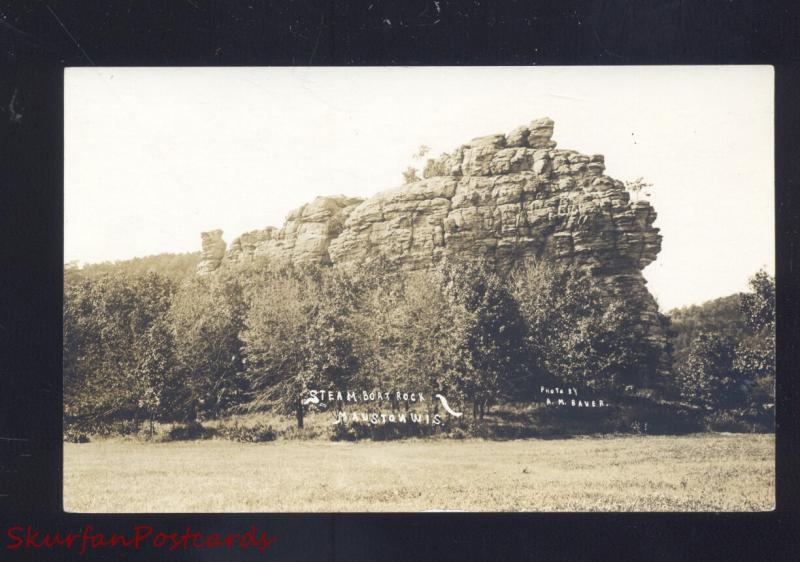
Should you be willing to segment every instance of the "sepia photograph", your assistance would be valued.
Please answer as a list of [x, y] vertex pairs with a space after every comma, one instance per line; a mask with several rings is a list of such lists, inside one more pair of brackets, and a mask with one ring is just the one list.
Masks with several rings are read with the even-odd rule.
[[64, 511], [81, 513], [288, 512], [763, 512], [775, 507], [775, 270], [774, 75], [772, 66], [497, 67], [84, 67], [64, 70], [63, 498]]

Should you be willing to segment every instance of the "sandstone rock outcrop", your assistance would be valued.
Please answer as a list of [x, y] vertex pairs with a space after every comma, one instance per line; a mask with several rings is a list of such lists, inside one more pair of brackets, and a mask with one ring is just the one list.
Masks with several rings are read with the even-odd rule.
[[657, 215], [647, 200], [632, 202], [622, 182], [605, 175], [605, 162], [602, 155], [584, 155], [572, 150], [557, 149], [552, 137], [554, 124], [550, 118], [541, 118], [507, 133], [478, 137], [437, 159], [429, 160], [420, 181], [383, 191], [366, 200], [343, 197], [320, 197], [288, 215], [285, 226], [246, 233], [234, 240], [221, 261], [218, 238], [203, 236], [203, 260], [198, 269], [207, 273], [227, 262], [239, 262], [261, 256], [269, 259], [330, 264], [360, 263], [380, 256], [404, 269], [426, 269], [446, 255], [486, 256], [501, 268], [507, 268], [519, 258], [534, 257], [583, 270], [611, 293], [622, 294], [642, 316], [639, 327], [661, 345], [666, 340], [658, 321], [656, 302], [645, 287], [642, 269], [656, 258], [662, 244], [659, 230], [652, 225]]
[[226, 245], [222, 238], [223, 231], [219, 229], [201, 233], [202, 246], [201, 259], [197, 267], [197, 274], [204, 275], [210, 273], [218, 269], [225, 255]]
[[263, 257], [270, 260], [298, 262], [315, 262], [329, 265], [333, 263], [329, 253], [329, 246], [343, 231], [346, 219], [355, 208], [365, 200], [341, 196], [319, 197], [289, 214], [282, 229], [270, 227], [246, 233], [235, 239], [231, 244], [225, 259], [235, 262], [247, 260], [256, 257]]

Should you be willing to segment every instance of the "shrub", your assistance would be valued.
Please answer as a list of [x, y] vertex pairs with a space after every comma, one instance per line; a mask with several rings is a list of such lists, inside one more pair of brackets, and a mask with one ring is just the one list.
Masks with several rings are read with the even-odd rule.
[[139, 427], [131, 420], [102, 421], [82, 419], [65, 420], [64, 429], [64, 436], [66, 441], [67, 436], [74, 437], [82, 433], [87, 439], [91, 436], [107, 437], [128, 436], [137, 434], [140, 430], [141, 424]]
[[384, 441], [417, 437], [430, 436], [436, 431], [436, 427], [442, 427], [413, 423], [391, 423], [379, 424], [357, 423], [341, 423], [331, 427], [330, 439], [336, 441], [352, 441], [366, 439], [377, 441]]
[[462, 440], [468, 438], [470, 435], [468, 431], [461, 427], [454, 426], [445, 434], [452, 439]]
[[185, 424], [177, 424], [170, 429], [167, 434], [165, 440], [177, 441], [182, 440], [189, 440], [206, 439], [211, 437], [215, 434], [215, 430], [212, 428], [207, 428], [197, 421], [193, 421]]
[[713, 413], [706, 418], [706, 428], [711, 431], [732, 432], [751, 432], [753, 424], [750, 424], [743, 420], [739, 412], [727, 410]]
[[673, 435], [690, 433], [701, 429], [700, 418], [700, 410], [677, 403], [660, 401], [639, 397], [632, 397], [621, 401], [612, 414], [609, 423], [616, 431], [641, 434]]
[[[529, 420], [523, 422], [522, 427], [526, 429], [532, 428], [539, 437], [556, 437], [572, 435], [621, 433], [632, 434], [676, 435], [690, 433], [701, 429], [700, 410], [682, 404], [656, 400], [639, 395], [616, 399], [612, 404], [602, 408], [567, 408], [541, 407], [531, 412]], [[522, 431], [516, 436], [521, 437], [525, 435]]]
[[234, 424], [229, 426], [225, 425], [221, 425], [217, 431], [218, 435], [233, 441], [253, 443], [273, 441], [277, 438], [277, 433], [272, 426], [258, 422], [251, 426], [244, 426], [235, 421]]
[[334, 441], [355, 441], [367, 436], [363, 430], [365, 426], [361, 425], [340, 423], [334, 426], [331, 432], [330, 439]]
[[65, 442], [74, 443], [88, 443], [90, 440], [86, 434], [75, 427], [64, 427], [64, 434], [63, 438]]
[[367, 426], [371, 438], [376, 441], [383, 441], [425, 436], [432, 434], [434, 430], [434, 426], [411, 423], [388, 423], [386, 424], [379, 424]]
[[299, 440], [316, 439], [326, 435], [326, 431], [327, 427], [311, 426], [306, 425], [302, 428], [298, 428], [295, 426], [290, 426], [279, 432], [279, 436], [288, 440]]
[[742, 433], [758, 432], [759, 433], [774, 431], [774, 412], [770, 409], [762, 409], [751, 408], [747, 409], [724, 410], [712, 413], [705, 418], [705, 428], [710, 431], [718, 431]]

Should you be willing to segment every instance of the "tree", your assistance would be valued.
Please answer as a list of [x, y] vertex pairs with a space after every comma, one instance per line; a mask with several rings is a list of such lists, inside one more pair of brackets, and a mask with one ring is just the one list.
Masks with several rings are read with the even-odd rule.
[[761, 269], [749, 280], [750, 292], [741, 295], [741, 308], [748, 326], [754, 332], [749, 337], [745, 337], [738, 343], [733, 366], [747, 385], [749, 402], [752, 407], [763, 407], [774, 402], [775, 368], [775, 279]]
[[242, 338], [246, 364], [246, 373], [254, 394], [251, 408], [274, 408], [285, 413], [292, 412], [296, 415], [298, 427], [303, 428], [304, 413], [303, 398], [311, 388], [327, 388], [331, 385], [343, 388], [355, 373], [358, 365], [346, 319], [350, 315], [358, 289], [344, 273], [334, 268], [326, 269], [313, 266], [298, 268], [289, 266], [273, 270], [265, 270], [260, 277], [248, 290], [247, 298], [249, 305]]
[[[465, 354], [461, 327], [466, 324], [468, 313], [462, 307], [453, 305], [445, 296], [439, 275], [427, 271], [407, 272], [386, 270], [381, 265], [363, 270], [359, 282], [367, 289], [360, 300], [361, 305], [352, 316], [355, 349], [359, 363], [358, 384], [366, 389], [383, 390], [410, 390], [427, 391], [431, 396], [439, 392], [449, 397], [460, 391], [458, 382], [465, 371], [467, 358]], [[437, 404], [428, 403], [429, 407], [436, 408]], [[394, 400], [392, 404], [395, 408], [400, 405]]]
[[775, 326], [775, 279], [762, 269], [757, 272], [749, 281], [750, 292], [741, 295], [741, 309], [750, 328], [755, 332], [767, 331], [774, 334]]
[[[418, 170], [416, 167], [410, 166], [403, 171], [404, 184], [410, 184], [419, 181]], [[426, 156], [430, 152], [430, 147], [422, 143], [411, 157], [415, 162], [420, 160]]]
[[733, 294], [728, 296], [722, 297], [697, 305], [686, 306], [669, 312], [672, 330], [670, 340], [673, 346], [673, 360], [676, 365], [684, 363], [692, 343], [698, 334], [702, 332], [711, 332], [721, 334], [740, 341], [751, 333], [741, 309], [741, 294]]
[[179, 384], [174, 366], [173, 355], [173, 342], [168, 326], [162, 319], [158, 319], [149, 326], [141, 337], [137, 339], [133, 354], [136, 359], [136, 363], [132, 378], [138, 411], [143, 412], [149, 423], [150, 436], [154, 435], [154, 421], [165, 416], [166, 412], [173, 412], [172, 408]]
[[410, 318], [405, 300], [408, 276], [392, 269], [382, 260], [368, 264], [360, 264], [353, 269], [354, 281], [362, 287], [362, 295], [357, 306], [351, 313], [348, 324], [353, 334], [353, 351], [360, 367], [353, 383], [366, 390], [382, 390], [401, 387], [405, 384], [415, 384], [411, 374], [416, 355], [407, 346], [407, 337], [416, 327], [409, 324]]
[[151, 272], [157, 273], [178, 282], [193, 276], [201, 257], [201, 252], [194, 252], [181, 254], [166, 253], [142, 257], [137, 257], [127, 260], [86, 264], [81, 267], [77, 267], [77, 262], [72, 262], [65, 264], [65, 268], [85, 277], [94, 278], [107, 274], [122, 273], [133, 275], [144, 275]]
[[524, 354], [525, 329], [517, 303], [513, 298], [504, 281], [487, 260], [467, 261], [451, 261], [443, 262], [439, 272], [444, 294], [451, 305], [461, 308], [463, 312], [458, 317], [459, 321], [455, 326], [455, 343], [453, 363], [461, 369], [458, 384], [466, 399], [472, 402], [474, 417], [482, 418], [488, 407], [502, 395], [507, 395], [511, 389], [510, 382], [517, 379], [527, 364]]
[[92, 296], [93, 284], [88, 280], [65, 273], [64, 284], [63, 347], [63, 367], [64, 413], [67, 419], [84, 415], [92, 408], [91, 397], [86, 391], [90, 383], [91, 376], [101, 365], [101, 349], [97, 341], [99, 330], [98, 319], [94, 313], [95, 303]]
[[550, 379], [565, 384], [578, 385], [595, 390], [619, 391], [625, 386], [642, 386], [656, 368], [660, 351], [638, 327], [635, 308], [620, 297], [610, 294], [592, 282], [591, 276], [584, 272], [554, 266], [539, 262], [527, 262], [512, 274], [512, 291], [526, 326], [526, 343], [532, 359]]
[[430, 151], [430, 147], [425, 144], [421, 144], [417, 149], [413, 156], [413, 160], [420, 160], [426, 156]]
[[[346, 389], [350, 381], [355, 377], [358, 370], [358, 360], [354, 350], [353, 334], [348, 321], [355, 309], [361, 291], [348, 272], [338, 268], [331, 268], [323, 272], [317, 294], [317, 299], [307, 308], [308, 328], [302, 341], [303, 359], [298, 377], [301, 384], [301, 391], [297, 394], [302, 395], [314, 385], [318, 388], [331, 388]], [[298, 409], [298, 425], [302, 428], [302, 403]], [[340, 410], [342, 404], [336, 404]]]
[[713, 333], [700, 333], [693, 342], [686, 362], [678, 374], [683, 398], [690, 404], [712, 411], [742, 405], [743, 391], [733, 364], [735, 342], [731, 338]]
[[194, 277], [184, 282], [175, 295], [169, 315], [169, 321], [175, 344], [175, 354], [185, 391], [176, 407], [184, 411], [189, 418], [194, 419], [198, 413], [215, 417], [225, 410], [242, 402], [244, 398], [245, 382], [241, 374], [243, 369], [240, 333], [244, 327], [244, 304], [240, 282], [236, 276], [227, 271], [222, 271], [210, 276]]
[[245, 293], [247, 308], [242, 336], [245, 370], [252, 394], [249, 407], [257, 409], [273, 407], [283, 412], [295, 411], [304, 385], [300, 378], [303, 350], [304, 335], [308, 327], [307, 311], [315, 296], [316, 287], [291, 267], [274, 270], [266, 268], [256, 277], [250, 280]]
[[420, 179], [417, 174], [417, 169], [409, 166], [403, 172], [404, 184], [408, 184], [416, 182]]
[[634, 201], [638, 201], [640, 193], [644, 190], [647, 197], [651, 194], [647, 190], [653, 187], [653, 184], [645, 182], [643, 178], [640, 177], [631, 181], [625, 182], [625, 186], [626, 190], [632, 193], [634, 197]]
[[774, 401], [775, 351], [775, 292], [774, 279], [762, 270], [750, 278], [750, 292], [715, 300], [698, 307], [691, 307], [673, 313], [685, 341], [690, 336], [689, 345], [682, 343], [683, 352], [676, 356], [675, 369], [677, 382], [683, 397], [691, 403], [711, 411], [737, 410], [737, 415], [746, 415], [752, 419], [760, 417], [768, 410]]
[[169, 414], [170, 399], [179, 383], [175, 376], [172, 342], [166, 320], [175, 284], [159, 274], [135, 275], [117, 273], [92, 279], [70, 276], [65, 278], [64, 327], [64, 376], [65, 416], [69, 419], [100, 422], [132, 417], [136, 423], [143, 417], [152, 421]]

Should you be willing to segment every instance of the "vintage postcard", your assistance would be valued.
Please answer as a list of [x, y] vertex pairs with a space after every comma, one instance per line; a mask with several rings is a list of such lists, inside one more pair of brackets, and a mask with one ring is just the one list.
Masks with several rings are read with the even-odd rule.
[[769, 511], [775, 504], [774, 70], [768, 66], [654, 67], [70, 68], [65, 71], [64, 426], [64, 509], [72, 512]]

